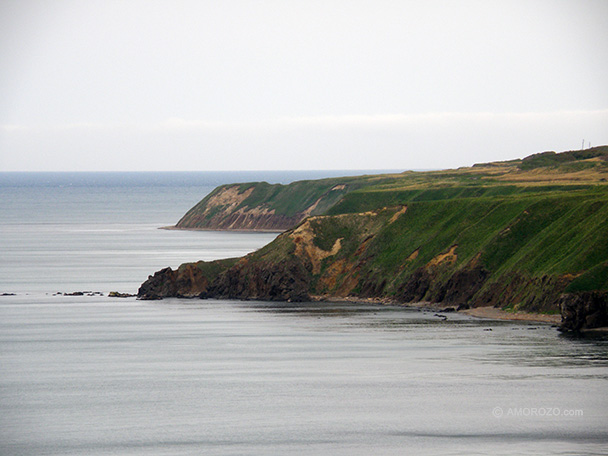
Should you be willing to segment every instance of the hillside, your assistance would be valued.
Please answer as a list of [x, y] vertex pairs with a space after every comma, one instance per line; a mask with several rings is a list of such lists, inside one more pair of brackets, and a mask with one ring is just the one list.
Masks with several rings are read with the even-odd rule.
[[[579, 151], [537, 154], [521, 160], [483, 164], [454, 170], [296, 182], [283, 187], [260, 183], [219, 187], [179, 222], [197, 219], [202, 226], [234, 229], [291, 226], [266, 247], [242, 258], [220, 262], [183, 264], [176, 272], [166, 268], [150, 278], [140, 289], [139, 296], [146, 299], [167, 296], [192, 296], [250, 299], [305, 300], [315, 297], [372, 297], [407, 303], [425, 301], [456, 307], [496, 306], [508, 310], [562, 314], [565, 329], [579, 329], [606, 325], [606, 301], [608, 281], [608, 146]], [[266, 216], [255, 218], [255, 211]]]
[[259, 230], [283, 231], [292, 227], [308, 216], [324, 214], [347, 193], [364, 186], [377, 177], [362, 176], [353, 178], [335, 178], [295, 182], [288, 185], [278, 184], [273, 185], [263, 182], [224, 185], [217, 188], [185, 214], [175, 227], [181, 229]]

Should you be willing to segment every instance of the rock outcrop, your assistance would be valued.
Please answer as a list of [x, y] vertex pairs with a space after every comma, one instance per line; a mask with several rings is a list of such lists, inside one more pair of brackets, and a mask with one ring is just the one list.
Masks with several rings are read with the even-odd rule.
[[185, 264], [175, 271], [170, 268], [166, 268], [157, 272], [142, 284], [138, 292], [138, 298], [145, 300], [161, 299], [165, 297], [240, 299], [245, 300], [250, 299], [280, 301], [302, 301], [311, 300], [308, 292], [309, 288], [310, 274], [302, 263], [296, 259], [280, 261], [276, 263], [271, 262], [251, 263], [244, 259], [233, 266], [223, 269], [219, 269], [217, 274], [211, 279], [203, 273], [201, 266], [209, 265], [203, 262]]
[[141, 299], [151, 300], [154, 299], [161, 299], [164, 297], [169, 297], [192, 298], [199, 297], [206, 292], [209, 284], [208, 280], [196, 263], [187, 263], [182, 265], [175, 271], [168, 267], [157, 272], [140, 286], [137, 296]]
[[562, 317], [562, 321], [560, 329], [564, 331], [579, 332], [592, 329], [603, 328], [608, 328], [608, 292], [582, 292], [563, 294], [560, 298], [558, 303]]

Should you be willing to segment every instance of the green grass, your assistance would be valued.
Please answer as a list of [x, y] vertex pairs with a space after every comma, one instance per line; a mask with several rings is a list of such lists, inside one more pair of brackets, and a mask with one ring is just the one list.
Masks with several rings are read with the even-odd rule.
[[601, 290], [608, 290], [608, 261], [597, 265], [587, 271], [572, 281], [566, 289], [567, 292], [575, 292]]
[[566, 163], [580, 161], [608, 155], [608, 146], [601, 146], [583, 150], [563, 152], [564, 153], [546, 152], [532, 155], [523, 159], [519, 167], [523, 170], [528, 170], [543, 167], [549, 167], [561, 165]]
[[[233, 266], [238, 260], [238, 258], [231, 258], [229, 259], [225, 259], [213, 261], [205, 262], [207, 261], [199, 261], [195, 263], [197, 267], [210, 282], [220, 273], [228, 268]], [[183, 264], [178, 268], [182, 268], [187, 264]]]

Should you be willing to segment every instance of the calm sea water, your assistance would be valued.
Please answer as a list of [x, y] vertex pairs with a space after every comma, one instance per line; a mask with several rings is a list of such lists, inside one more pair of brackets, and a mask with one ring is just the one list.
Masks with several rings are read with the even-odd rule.
[[580, 340], [563, 337], [552, 326], [481, 320], [449, 313], [446, 321], [428, 312], [389, 307], [323, 303], [279, 304], [256, 302], [182, 300], [148, 301], [102, 297], [54, 295], [60, 291], [134, 292], [150, 272], [186, 261], [241, 255], [270, 242], [274, 234], [165, 231], [156, 228], [172, 224], [218, 183], [264, 179], [279, 182], [322, 175], [280, 174], [232, 175], [228, 173], [0, 175], [0, 292], [17, 294], [0, 297], [0, 455], [215, 455], [326, 454], [337, 455], [606, 454], [608, 443], [608, 341], [601, 339]]

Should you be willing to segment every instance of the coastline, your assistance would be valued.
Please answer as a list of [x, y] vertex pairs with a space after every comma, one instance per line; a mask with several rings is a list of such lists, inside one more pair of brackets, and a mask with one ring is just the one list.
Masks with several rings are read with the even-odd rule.
[[185, 228], [174, 226], [162, 226], [157, 229], [165, 230], [188, 231], [215, 231], [220, 232], [218, 231], [226, 232], [224, 231], [233, 232], [248, 232], [271, 233], [275, 233], [279, 234], [284, 232], [285, 230], [258, 229], [229, 229], [197, 228]]
[[477, 318], [506, 321], [520, 321], [542, 323], [554, 325], [558, 325], [562, 322], [561, 315], [542, 314], [521, 312], [510, 312], [493, 307], [480, 307], [461, 310], [457, 311], [456, 308], [430, 302], [406, 303], [399, 302], [388, 298], [368, 298], [346, 297], [318, 296], [312, 296], [312, 301], [320, 301], [347, 302], [357, 304], [394, 305], [414, 309], [424, 309], [435, 312], [456, 312]]
[[488, 319], [512, 321], [522, 321], [543, 323], [552, 324], [560, 324], [562, 320], [561, 315], [540, 314], [520, 312], [509, 312], [493, 307], [477, 307], [460, 311], [461, 313], [479, 318]]

